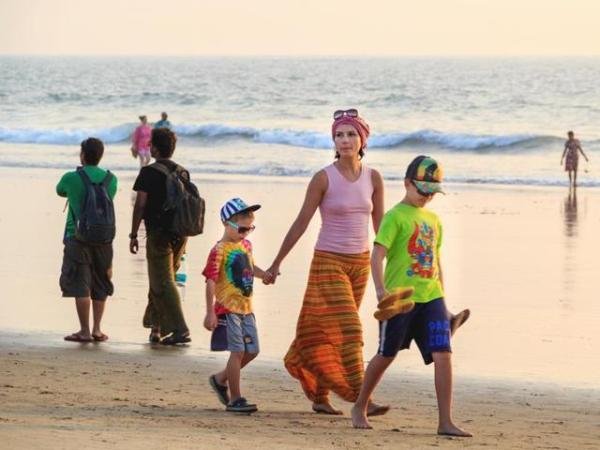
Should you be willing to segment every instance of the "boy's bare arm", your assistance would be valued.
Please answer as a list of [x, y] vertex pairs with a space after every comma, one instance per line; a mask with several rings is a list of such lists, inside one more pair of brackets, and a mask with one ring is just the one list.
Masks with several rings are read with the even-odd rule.
[[376, 291], [378, 302], [384, 297], [386, 293], [385, 289], [384, 280], [383, 260], [385, 259], [387, 253], [387, 249], [381, 245], [375, 243], [372, 253], [371, 258], [371, 272]]
[[215, 281], [208, 279], [206, 282], [206, 287], [205, 291], [206, 299], [206, 313], [204, 321], [204, 327], [208, 330], [213, 331], [217, 326], [217, 318], [216, 314], [214, 310], [215, 286]]
[[255, 278], [265, 279], [263, 278], [266, 276], [266, 272], [258, 266], [254, 265], [253, 268], [253, 273]]

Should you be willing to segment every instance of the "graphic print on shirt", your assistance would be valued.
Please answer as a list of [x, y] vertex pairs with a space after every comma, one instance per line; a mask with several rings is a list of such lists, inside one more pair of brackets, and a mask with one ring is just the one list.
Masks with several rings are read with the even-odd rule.
[[225, 264], [228, 281], [241, 291], [244, 296], [249, 297], [252, 295], [253, 287], [253, 269], [247, 253], [241, 250], [237, 249], [232, 251], [227, 255], [227, 259]]
[[424, 278], [434, 278], [437, 274], [434, 257], [435, 234], [433, 228], [424, 222], [420, 224], [415, 223], [414, 230], [408, 242], [408, 251], [412, 259], [412, 263], [407, 272], [408, 277], [418, 276]]

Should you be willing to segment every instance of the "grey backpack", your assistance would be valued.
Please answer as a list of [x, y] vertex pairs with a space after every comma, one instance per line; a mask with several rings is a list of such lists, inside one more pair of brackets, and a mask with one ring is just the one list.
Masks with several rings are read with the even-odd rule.
[[74, 217], [75, 227], [75, 238], [81, 242], [93, 244], [103, 244], [112, 242], [116, 233], [114, 207], [113, 202], [108, 193], [108, 187], [114, 175], [109, 171], [100, 183], [93, 183], [82, 167], [78, 167], [77, 172], [84, 184], [85, 188], [85, 196], [80, 208], [80, 213], [78, 218]]
[[186, 236], [194, 236], [203, 233], [205, 209], [205, 200], [200, 196], [197, 188], [190, 180], [190, 172], [177, 164], [172, 170], [165, 165], [158, 162], [156, 162], [148, 166], [163, 173], [166, 177], [166, 198], [162, 208], [162, 213], [167, 214], [173, 218], [165, 231], [175, 236], [183, 237]]

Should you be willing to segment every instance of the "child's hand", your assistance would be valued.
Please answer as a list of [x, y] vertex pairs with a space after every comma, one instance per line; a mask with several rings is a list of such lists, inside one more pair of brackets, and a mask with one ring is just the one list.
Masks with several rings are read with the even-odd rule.
[[380, 301], [388, 294], [386, 290], [384, 289], [380, 289], [382, 290], [377, 290], [376, 293], [377, 298], [378, 302], [382, 302]]
[[216, 315], [214, 311], [211, 311], [206, 314], [203, 325], [207, 330], [212, 331], [216, 328], [218, 324], [218, 320]]
[[268, 285], [274, 284], [275, 280], [275, 277], [269, 271], [265, 271], [263, 275], [262, 280], [263, 284]]
[[262, 280], [264, 285], [275, 284], [277, 277], [282, 274], [279, 271], [279, 267], [277, 266], [271, 266], [270, 268], [265, 271]]

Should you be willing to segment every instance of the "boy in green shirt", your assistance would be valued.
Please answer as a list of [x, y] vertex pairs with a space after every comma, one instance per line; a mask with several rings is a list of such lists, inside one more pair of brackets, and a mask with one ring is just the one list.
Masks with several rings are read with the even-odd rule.
[[[86, 192], [85, 184], [77, 171], [70, 171], [63, 175], [56, 187], [57, 194], [68, 199], [68, 211], [64, 235], [64, 252], [60, 280], [60, 285], [63, 297], [75, 297], [76, 308], [80, 324], [80, 330], [65, 337], [67, 341], [81, 342], [106, 341], [109, 337], [102, 332], [100, 327], [106, 299], [113, 293], [113, 285], [111, 281], [113, 252], [112, 243], [88, 244], [75, 239], [76, 229], [76, 221], [80, 215]], [[81, 143], [80, 160], [85, 173], [93, 183], [101, 183], [109, 172], [98, 167], [104, 151], [104, 146], [101, 140], [94, 138], [88, 138]], [[107, 192], [111, 199], [115, 196], [117, 188], [117, 179], [112, 173], [107, 188]], [[93, 310], [93, 326], [91, 330], [89, 324], [90, 304]]]
[[[360, 394], [352, 410], [352, 423], [355, 428], [371, 428], [367, 418], [367, 408], [371, 395], [386, 369], [392, 363], [398, 351], [409, 348], [411, 341], [415, 340], [426, 364], [435, 363], [435, 384], [439, 413], [438, 434], [467, 437], [473, 436], [453, 424], [451, 412], [452, 400], [451, 329], [461, 324], [451, 325], [451, 316], [444, 303], [442, 271], [439, 256], [442, 239], [442, 225], [436, 214], [424, 208], [437, 192], [441, 192], [442, 170], [435, 160], [426, 156], [419, 156], [412, 161], [407, 169], [404, 182], [406, 193], [404, 199], [385, 214], [377, 234], [371, 260], [371, 268], [378, 301], [382, 300], [387, 293], [399, 287], [413, 287], [415, 292], [411, 298], [416, 306], [409, 312], [396, 315], [380, 323], [380, 341], [378, 351], [368, 365]], [[384, 273], [383, 268], [384, 257], [387, 261]]]

